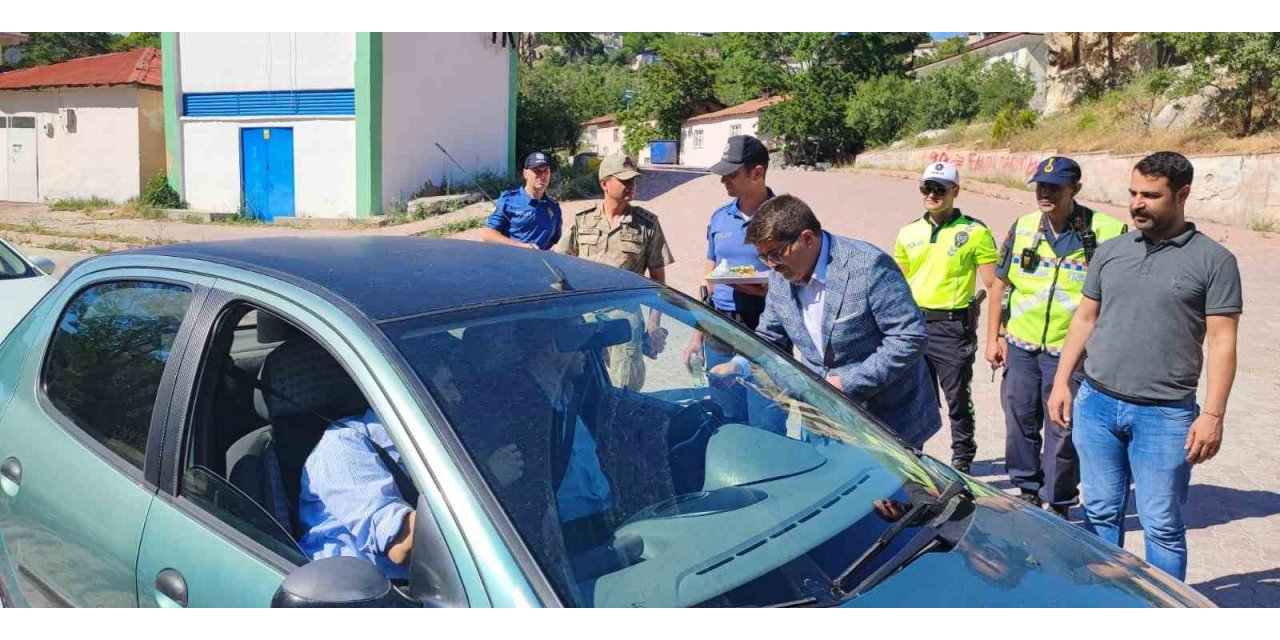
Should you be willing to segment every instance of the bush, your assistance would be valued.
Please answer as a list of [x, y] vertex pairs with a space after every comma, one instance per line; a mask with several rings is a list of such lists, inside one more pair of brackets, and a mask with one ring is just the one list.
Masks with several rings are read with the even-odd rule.
[[978, 116], [982, 118], [990, 118], [1007, 109], [1024, 109], [1035, 94], [1034, 83], [1027, 72], [1019, 69], [1007, 60], [1000, 60], [990, 65], [978, 74], [976, 79], [977, 83]]
[[1016, 110], [1011, 106], [1007, 106], [996, 115], [991, 131], [991, 136], [994, 141], [1001, 143], [1006, 142], [1017, 132], [1034, 128], [1037, 116], [1035, 112], [1025, 108]]
[[855, 86], [854, 95], [846, 107], [846, 124], [869, 146], [885, 145], [897, 139], [908, 123], [912, 114], [910, 108], [903, 108], [903, 104], [914, 105], [916, 85], [907, 79], [897, 76], [882, 76], [878, 78], [860, 82]]
[[154, 175], [146, 184], [140, 199], [141, 204], [151, 207], [166, 209], [181, 209], [186, 208], [186, 204], [182, 202], [178, 194], [169, 184], [165, 173], [161, 172]]

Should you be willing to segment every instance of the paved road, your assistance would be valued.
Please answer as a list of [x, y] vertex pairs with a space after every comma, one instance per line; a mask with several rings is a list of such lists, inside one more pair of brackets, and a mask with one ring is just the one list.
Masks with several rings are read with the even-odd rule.
[[[1280, 393], [1280, 303], [1275, 283], [1280, 280], [1280, 236], [1202, 222], [1199, 227], [1237, 254], [1244, 282], [1245, 312], [1241, 322], [1239, 371], [1229, 408], [1224, 446], [1218, 457], [1194, 470], [1187, 512], [1190, 553], [1187, 581], [1222, 606], [1280, 606], [1280, 456], [1276, 452], [1278, 432], [1272, 414]], [[810, 203], [827, 229], [890, 249], [898, 228], [922, 212], [915, 180], [863, 172], [806, 172], [771, 171], [769, 183], [777, 193], [792, 193]], [[728, 200], [714, 175], [686, 170], [649, 170], [641, 183], [638, 202], [658, 214], [677, 260], [667, 271], [670, 284], [688, 293], [695, 293], [702, 275], [705, 251], [705, 228], [710, 212]], [[979, 362], [974, 384], [979, 452], [973, 473], [998, 487], [1010, 490], [1003, 466], [1004, 426], [998, 398], [998, 383], [992, 383], [986, 364]], [[991, 185], [967, 184], [957, 203], [964, 211], [985, 221], [1001, 239], [1015, 218], [1034, 209], [1030, 193]], [[267, 227], [168, 224], [165, 237], [175, 240], [215, 238], [308, 233]], [[1126, 549], [1142, 556], [1142, 537], [1136, 515], [1130, 515]], [[945, 429], [925, 446], [930, 454], [949, 460], [949, 435]], [[54, 254], [60, 271], [86, 255], [24, 247], [28, 253]], [[85, 224], [62, 214], [42, 216], [42, 223], [68, 227]], [[130, 231], [146, 236], [146, 222], [114, 223], [116, 233]], [[1126, 220], [1125, 208], [1103, 203], [1088, 203]], [[566, 215], [591, 203], [565, 203]], [[28, 214], [12, 211], [7, 216], [21, 218]], [[1077, 523], [1082, 516], [1077, 509], [1071, 515]]]
[[[1232, 250], [1240, 261], [1246, 300], [1241, 324], [1239, 370], [1228, 412], [1224, 445], [1218, 457], [1194, 470], [1187, 511], [1190, 554], [1188, 582], [1222, 606], [1280, 606], [1280, 464], [1277, 431], [1272, 412], [1280, 394], [1280, 300], [1275, 283], [1280, 280], [1280, 237], [1206, 222], [1197, 226]], [[768, 182], [777, 193], [793, 193], [811, 205], [826, 228], [838, 234], [864, 239], [890, 251], [898, 228], [923, 213], [915, 181], [870, 173], [773, 171]], [[696, 291], [702, 273], [705, 251], [705, 228], [710, 212], [728, 200], [715, 176], [685, 172], [650, 171], [645, 178], [644, 205], [659, 215], [678, 262], [667, 269], [670, 284], [688, 293]], [[992, 383], [988, 367], [978, 362], [974, 385], [979, 452], [973, 473], [997, 486], [1011, 491], [1004, 469], [1004, 430], [998, 395], [999, 382]], [[1015, 218], [1034, 209], [1030, 193], [989, 185], [975, 185], [956, 200], [960, 209], [985, 221], [1001, 240]], [[946, 427], [925, 446], [928, 453], [949, 460], [949, 434]], [[1130, 516], [1126, 549], [1142, 556], [1142, 538], [1136, 514]], [[1127, 221], [1126, 209], [1101, 203], [1088, 203]], [[1083, 517], [1078, 509], [1071, 514], [1077, 523]]]

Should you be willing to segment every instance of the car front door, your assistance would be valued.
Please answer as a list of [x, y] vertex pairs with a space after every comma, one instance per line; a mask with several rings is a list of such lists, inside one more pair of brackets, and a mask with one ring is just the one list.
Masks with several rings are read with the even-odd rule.
[[40, 606], [136, 606], [137, 598], [134, 572], [144, 524], [156, 489], [159, 441], [177, 371], [191, 328], [191, 320], [213, 279], [148, 269], [121, 269], [86, 273], [51, 299], [5, 342], [0, 362], [16, 368], [0, 373], [0, 397], [6, 385], [12, 390], [7, 406], [0, 400], [0, 461], [4, 478], [0, 502], [0, 564], [0, 576], [8, 576], [20, 587], [7, 595], [13, 603]]
[[[394, 409], [386, 385], [399, 383], [375, 371], [354, 347], [363, 331], [320, 299], [276, 282], [254, 286], [221, 278], [197, 321], [190, 348], [183, 363], [181, 378], [194, 381], [189, 388], [176, 390], [168, 424], [161, 487], [149, 513], [139, 552], [137, 582], [140, 605], [168, 607], [267, 607], [286, 575], [309, 560], [298, 550], [293, 533], [271, 515], [271, 506], [260, 504], [232, 483], [232, 469], [209, 469], [198, 464], [201, 456], [192, 454], [191, 443], [222, 441], [218, 438], [200, 438], [201, 429], [224, 429], [217, 420], [201, 421], [208, 398], [217, 396], [205, 386], [217, 380], [230, 342], [232, 351], [267, 352], [274, 346], [269, 342], [250, 346], [251, 335], [237, 330], [233, 340], [226, 340], [232, 310], [245, 305], [270, 311], [324, 346], [353, 379], [390, 433], [404, 433], [400, 412]], [[475, 571], [466, 555], [449, 559], [465, 577], [474, 579]], [[482, 588], [469, 593], [471, 606], [487, 604]]]

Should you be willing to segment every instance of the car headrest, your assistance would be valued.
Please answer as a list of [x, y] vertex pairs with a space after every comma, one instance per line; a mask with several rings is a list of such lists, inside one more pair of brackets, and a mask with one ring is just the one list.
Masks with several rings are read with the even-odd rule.
[[286, 341], [266, 356], [259, 374], [259, 382], [278, 393], [264, 393], [262, 389], [255, 389], [254, 404], [259, 416], [269, 421], [281, 418], [317, 413], [335, 420], [364, 411], [368, 405], [362, 393], [345, 370], [324, 347], [309, 338], [299, 338]]
[[282, 342], [303, 336], [303, 334], [291, 324], [265, 311], [257, 311], [257, 341], [261, 344]]

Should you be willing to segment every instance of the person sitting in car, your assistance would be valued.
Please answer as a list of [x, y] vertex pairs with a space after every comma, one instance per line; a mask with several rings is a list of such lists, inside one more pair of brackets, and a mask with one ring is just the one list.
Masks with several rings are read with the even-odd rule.
[[[391, 580], [407, 580], [409, 575], [408, 560], [412, 551], [416, 500], [416, 491], [410, 481], [400, 453], [375, 411], [371, 407], [363, 414], [346, 417], [329, 426], [307, 459], [302, 474], [298, 517], [303, 533], [299, 540], [300, 547], [311, 560], [337, 556], [359, 557], [372, 563]], [[437, 345], [442, 355], [433, 366], [429, 381], [445, 411], [462, 403], [462, 396], [454, 383], [452, 373], [459, 361], [456, 346]], [[513, 443], [496, 448], [487, 458], [486, 465], [500, 485], [515, 482], [523, 473], [523, 456]]]

